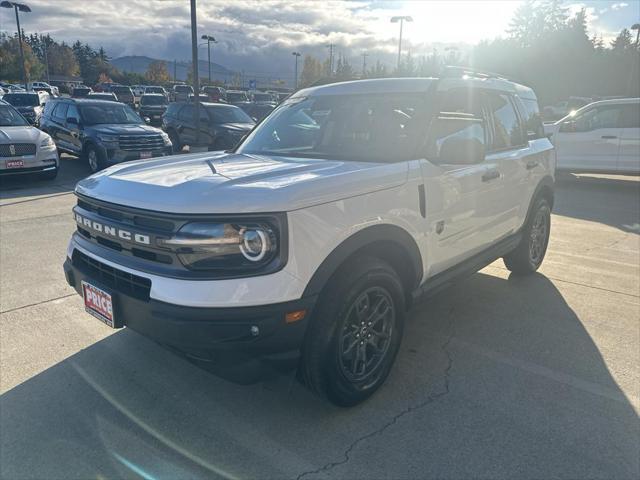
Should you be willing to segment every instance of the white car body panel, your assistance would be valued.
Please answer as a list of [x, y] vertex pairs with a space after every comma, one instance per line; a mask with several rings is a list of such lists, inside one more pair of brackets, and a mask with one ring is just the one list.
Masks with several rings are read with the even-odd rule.
[[619, 126], [607, 128], [598, 128], [587, 131], [560, 131], [563, 123], [582, 116], [599, 107], [632, 106], [637, 109], [637, 115], [640, 119], [640, 99], [615, 99], [595, 102], [583, 107], [570, 116], [566, 117], [552, 125], [545, 126], [545, 132], [552, 135], [552, 140], [556, 148], [557, 162], [557, 169], [567, 171], [606, 172], [613, 173], [640, 173], [640, 128], [623, 128]]

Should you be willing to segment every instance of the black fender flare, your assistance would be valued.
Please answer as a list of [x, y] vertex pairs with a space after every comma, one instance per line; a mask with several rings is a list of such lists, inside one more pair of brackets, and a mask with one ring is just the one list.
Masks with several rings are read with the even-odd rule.
[[[318, 295], [335, 272], [343, 265], [346, 260], [357, 252], [375, 244], [393, 243], [405, 251], [408, 257], [413, 271], [408, 279], [410, 283], [410, 291], [417, 287], [423, 275], [423, 263], [419, 248], [411, 234], [401, 227], [390, 224], [377, 224], [363, 229], [353, 234], [337, 246], [323, 261], [313, 274], [304, 291], [303, 297]], [[398, 272], [402, 274], [407, 272]]]

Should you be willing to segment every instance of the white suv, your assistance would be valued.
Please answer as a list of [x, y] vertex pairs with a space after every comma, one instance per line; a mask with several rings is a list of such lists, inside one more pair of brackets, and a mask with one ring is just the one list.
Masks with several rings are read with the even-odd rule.
[[543, 131], [535, 95], [529, 88], [498, 78], [471, 73], [438, 79], [382, 79], [340, 83], [299, 91], [284, 102], [232, 151], [194, 154], [114, 166], [77, 184], [76, 230], [69, 245], [64, 269], [68, 283], [84, 296], [85, 310], [114, 327], [125, 326], [194, 357], [217, 359], [229, 355], [264, 356], [301, 350], [300, 376], [314, 390], [340, 405], [354, 405], [371, 395], [386, 379], [401, 342], [405, 313], [417, 299], [502, 257], [508, 268], [521, 275], [535, 271], [543, 261], [549, 236], [554, 180], [554, 150]]
[[550, 135], [557, 152], [557, 170], [576, 172], [592, 172], [629, 174], [640, 175], [640, 98], [629, 98], [599, 101], [589, 104], [574, 112], [552, 125], [548, 125], [544, 128]]

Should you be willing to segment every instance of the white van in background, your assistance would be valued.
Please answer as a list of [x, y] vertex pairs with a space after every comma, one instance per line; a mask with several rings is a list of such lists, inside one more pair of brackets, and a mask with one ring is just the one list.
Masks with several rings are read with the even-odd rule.
[[589, 104], [551, 125], [545, 125], [546, 134], [551, 134], [551, 139], [556, 148], [557, 162], [557, 171], [640, 174], [640, 98], [629, 98], [599, 101]]

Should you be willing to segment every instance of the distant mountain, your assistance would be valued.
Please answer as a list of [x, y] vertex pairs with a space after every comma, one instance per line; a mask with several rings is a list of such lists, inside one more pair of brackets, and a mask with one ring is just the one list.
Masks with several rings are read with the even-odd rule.
[[[146, 72], [150, 63], [157, 60], [146, 56], [126, 56], [112, 59], [110, 63], [123, 72], [132, 72], [142, 74]], [[170, 76], [173, 80], [175, 71], [175, 79], [185, 81], [189, 72], [191, 71], [191, 62], [177, 61], [174, 66], [174, 61], [160, 60], [165, 63]], [[212, 62], [211, 65], [212, 78], [219, 80], [231, 80], [236, 73], [219, 64]], [[208, 74], [208, 68], [207, 61], [199, 60], [198, 65], [200, 78], [207, 78]]]

